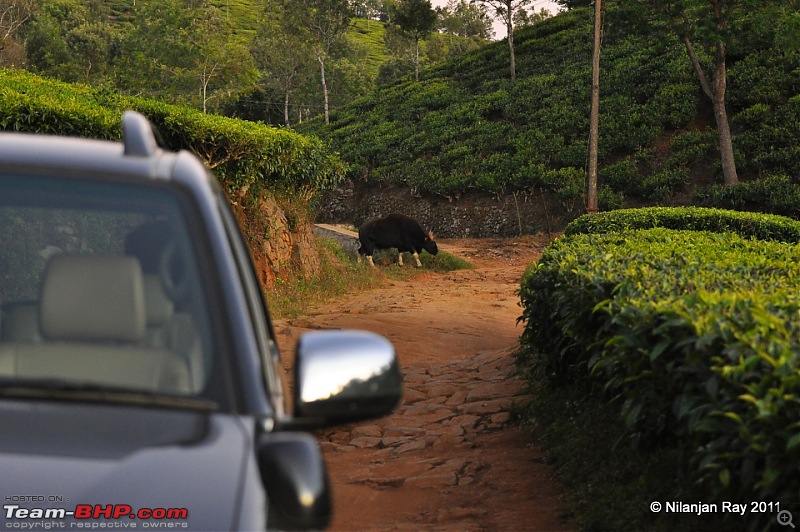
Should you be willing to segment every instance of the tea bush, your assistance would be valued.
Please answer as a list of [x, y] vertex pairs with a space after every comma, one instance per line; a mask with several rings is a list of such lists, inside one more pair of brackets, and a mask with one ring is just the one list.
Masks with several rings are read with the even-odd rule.
[[520, 293], [523, 310], [520, 362], [555, 384], [580, 386], [599, 400], [615, 400], [630, 435], [639, 441], [671, 441], [687, 459], [683, 462], [689, 482], [699, 482], [711, 500], [774, 500], [787, 504], [799, 502], [800, 484], [800, 342], [800, 250], [796, 244], [800, 223], [770, 216], [697, 209], [645, 209], [634, 211], [585, 216], [564, 236], [547, 247], [540, 260], [530, 266], [522, 279]]
[[156, 101], [122, 96], [96, 88], [53, 81], [17, 70], [0, 70], [0, 129], [38, 133], [106, 139], [120, 139], [119, 123], [123, 111], [131, 108], [148, 116], [170, 149], [187, 149], [197, 154], [217, 175], [223, 184], [232, 192], [246, 187], [255, 194], [260, 188], [284, 188], [304, 195], [334, 186], [344, 178], [345, 166], [319, 139], [301, 135], [290, 130], [272, 128], [260, 124], [205, 114], [186, 108], [161, 103]]
[[780, 215], [800, 220], [800, 184], [786, 175], [775, 175], [754, 181], [744, 182], [730, 187], [715, 186], [709, 187], [699, 192], [695, 196], [694, 202], [701, 206], [769, 213]]
[[581, 216], [567, 225], [563, 234], [570, 235], [585, 233], [604, 233], [660, 227], [664, 228], [715, 232], [720, 233], [731, 232], [745, 237], [786, 242], [800, 242], [800, 221], [786, 217], [759, 213], [699, 207], [648, 207], [637, 209], [624, 209]]

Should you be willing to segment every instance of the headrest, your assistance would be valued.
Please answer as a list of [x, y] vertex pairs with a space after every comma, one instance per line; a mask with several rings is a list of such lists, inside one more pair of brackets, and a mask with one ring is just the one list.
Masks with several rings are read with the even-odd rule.
[[46, 338], [55, 340], [136, 342], [142, 339], [145, 331], [145, 308], [143, 282], [141, 268], [137, 259], [132, 257], [77, 255], [55, 255], [48, 262], [45, 272], [42, 290], [40, 316], [42, 333]]
[[148, 326], [162, 325], [168, 322], [174, 313], [174, 303], [165, 293], [159, 275], [145, 275], [143, 279], [144, 283], [144, 288], [146, 315], [146, 321]]

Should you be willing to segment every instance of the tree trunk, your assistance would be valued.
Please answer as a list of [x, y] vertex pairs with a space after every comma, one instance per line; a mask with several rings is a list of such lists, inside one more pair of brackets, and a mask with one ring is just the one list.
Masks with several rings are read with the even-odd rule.
[[285, 126], [288, 127], [290, 126], [289, 110], [290, 92], [287, 88], [284, 92], [284, 114]]
[[204, 79], [202, 83], [202, 111], [205, 115], [207, 112], [207, 108], [206, 104], [207, 100], [207, 87], [208, 81]]
[[321, 72], [321, 82], [323, 95], [324, 107], [324, 111], [325, 123], [328, 124], [330, 123], [329, 112], [329, 104], [328, 91], [326, 79], [325, 74], [325, 60], [321, 55], [317, 57], [320, 64]]
[[719, 143], [723, 176], [725, 186], [735, 185], [739, 183], [735, 162], [731, 131], [725, 103], [726, 85], [726, 68], [724, 44], [718, 42], [717, 61], [714, 84], [715, 88], [713, 102], [714, 113], [719, 137]]
[[731, 132], [725, 104], [726, 82], [726, 56], [724, 44], [718, 40], [716, 47], [716, 65], [714, 71], [713, 87], [709, 82], [695, 53], [691, 42], [685, 34], [683, 40], [686, 49], [704, 92], [712, 102], [717, 130], [724, 184], [726, 186], [734, 185], [739, 183], [735, 162]]
[[599, 104], [600, 82], [600, 53], [602, 26], [602, 0], [595, 0], [594, 40], [593, 45], [592, 76], [589, 146], [589, 156], [587, 174], [588, 180], [586, 213], [598, 212], [598, 199], [597, 194], [598, 170], [597, 166], [599, 134]]
[[419, 37], [415, 37], [415, 62], [414, 60], [415, 66], [415, 81], [419, 81]]
[[513, 37], [513, 22], [512, 24], [510, 9], [506, 23], [507, 29], [507, 38], [509, 47], [510, 57], [510, 66], [511, 80], [515, 81], [516, 77], [515, 56]]

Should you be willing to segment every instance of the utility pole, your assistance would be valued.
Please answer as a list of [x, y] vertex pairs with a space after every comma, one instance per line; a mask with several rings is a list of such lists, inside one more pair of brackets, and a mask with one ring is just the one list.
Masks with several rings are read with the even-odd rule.
[[597, 166], [599, 127], [600, 55], [602, 28], [602, 0], [595, 0], [593, 56], [590, 121], [588, 168], [587, 167], [588, 180], [586, 213], [593, 213], [598, 211], [597, 187], [598, 170]]

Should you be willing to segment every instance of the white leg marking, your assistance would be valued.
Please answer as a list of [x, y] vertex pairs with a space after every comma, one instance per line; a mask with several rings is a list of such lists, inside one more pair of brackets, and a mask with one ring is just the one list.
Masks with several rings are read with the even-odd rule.
[[419, 255], [416, 251], [415, 253], [414, 251], [413, 256], [416, 261], [416, 264], [418, 268], [423, 266], [422, 265], [419, 256]]
[[403, 260], [403, 255], [401, 251], [398, 255], [398, 262], [399, 266], [403, 266], [404, 265]]
[[373, 261], [373, 259], [371, 255], [368, 255], [367, 257], [369, 264], [373, 267], [375, 267], [375, 265]]

